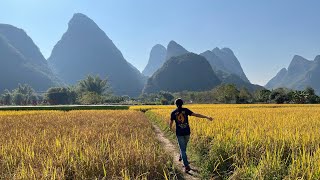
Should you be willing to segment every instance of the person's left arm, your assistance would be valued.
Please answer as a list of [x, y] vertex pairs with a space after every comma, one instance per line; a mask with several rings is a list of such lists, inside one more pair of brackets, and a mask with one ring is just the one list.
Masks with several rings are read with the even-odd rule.
[[194, 116], [199, 118], [203, 118], [207, 119], [211, 121], [213, 120], [213, 118], [208, 116], [202, 115], [203, 114], [192, 113], [191, 116]]
[[195, 113], [189, 110], [188, 111], [188, 115], [193, 116], [200, 118], [204, 118], [209, 120], [211, 121], [214, 119], [211, 117], [200, 114]]

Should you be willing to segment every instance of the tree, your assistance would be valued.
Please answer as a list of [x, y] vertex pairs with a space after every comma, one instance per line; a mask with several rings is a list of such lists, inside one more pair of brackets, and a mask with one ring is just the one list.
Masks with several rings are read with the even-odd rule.
[[163, 91], [159, 91], [161, 92], [159, 94], [161, 98], [160, 102], [161, 100], [161, 104], [165, 105], [172, 104], [172, 103], [174, 99], [174, 97], [171, 93]]
[[6, 89], [2, 95], [1, 96], [1, 101], [4, 105], [8, 105], [12, 104], [12, 95], [9, 90]]
[[45, 96], [49, 103], [53, 105], [62, 104], [74, 104], [76, 101], [76, 96], [77, 98], [76, 92], [69, 88], [63, 87], [53, 87], [48, 89]]
[[13, 104], [18, 105], [25, 105], [26, 103], [25, 99], [25, 95], [24, 95], [21, 93], [16, 92], [16, 93], [13, 94], [13, 96], [12, 100]]
[[102, 96], [95, 92], [86, 92], [84, 93], [83, 93], [79, 101], [80, 101], [81, 104], [100, 104], [104, 102], [104, 100], [103, 96]]
[[244, 87], [240, 89], [239, 96], [239, 103], [252, 103], [253, 99], [253, 97], [251, 93], [249, 92], [247, 88]]
[[224, 84], [217, 87], [218, 88], [213, 89], [213, 96], [219, 101], [217, 102], [228, 103], [238, 103], [239, 99], [239, 92], [235, 85], [233, 84]]
[[289, 91], [288, 89], [282, 88], [278, 88], [274, 90], [270, 93], [270, 95], [269, 99], [274, 102], [278, 104], [282, 104], [289, 101], [288, 95], [287, 95]]
[[315, 90], [311, 87], [306, 87], [304, 91], [306, 91], [304, 92], [310, 96], [313, 95], [315, 95]]
[[35, 94], [35, 91], [34, 90], [30, 85], [26, 84], [20, 85], [22, 84], [18, 84], [18, 87], [12, 91], [14, 92], [12, 93], [20, 93], [27, 96], [31, 96]]
[[99, 95], [103, 95], [109, 89], [109, 85], [108, 84], [107, 79], [103, 80], [98, 76], [93, 76], [89, 75], [84, 79], [79, 81], [77, 86], [81, 94], [82, 93], [89, 92], [93, 92]]
[[317, 95], [315, 94], [315, 90], [311, 87], [307, 87], [304, 91], [306, 95], [306, 102], [312, 104], [318, 103], [317, 102]]
[[35, 91], [30, 85], [26, 84], [20, 85], [22, 84], [18, 84], [18, 87], [12, 91], [11, 96], [12, 94], [12, 102], [17, 105], [23, 105], [30, 104], [34, 104], [37, 100], [38, 99], [35, 93]]
[[269, 98], [271, 93], [271, 91], [266, 89], [261, 89], [263, 90], [257, 90], [254, 94], [254, 98], [256, 102], [260, 102], [267, 103], [269, 102]]
[[295, 90], [297, 91], [293, 91], [292, 94], [292, 102], [298, 104], [305, 104], [307, 101], [307, 95], [305, 91], [301, 91]]

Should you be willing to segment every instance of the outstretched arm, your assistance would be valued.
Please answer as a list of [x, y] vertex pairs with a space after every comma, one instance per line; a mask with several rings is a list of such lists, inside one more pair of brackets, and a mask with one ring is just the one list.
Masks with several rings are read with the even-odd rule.
[[191, 116], [199, 117], [200, 118], [204, 118], [209, 120], [212, 121], [213, 119], [214, 118], [203, 115], [195, 113], [192, 113]]

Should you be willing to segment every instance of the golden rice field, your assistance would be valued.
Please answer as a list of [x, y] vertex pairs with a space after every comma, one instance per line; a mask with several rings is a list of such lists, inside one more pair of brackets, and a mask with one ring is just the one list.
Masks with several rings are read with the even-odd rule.
[[[191, 138], [189, 146], [189, 155], [196, 159], [197, 164], [201, 167], [201, 173], [204, 179], [219, 175], [221, 178], [242, 179], [320, 179], [320, 105], [188, 105], [184, 107], [190, 108], [193, 112], [215, 117], [213, 122], [202, 119], [191, 117], [190, 121], [191, 133]], [[158, 122], [165, 130], [167, 126], [173, 106], [135, 106], [130, 109], [140, 109], [149, 110], [146, 114], [152, 119]]]
[[150, 123], [141, 112], [129, 110], [118, 110], [114, 111], [110, 110], [96, 111], [92, 110], [88, 111], [71, 111], [67, 112], [57, 111], [0, 111], [0, 179], [109, 179], [155, 179], [174, 178], [175, 175], [171, 172], [171, 159], [165, 155], [163, 149], [156, 139]]

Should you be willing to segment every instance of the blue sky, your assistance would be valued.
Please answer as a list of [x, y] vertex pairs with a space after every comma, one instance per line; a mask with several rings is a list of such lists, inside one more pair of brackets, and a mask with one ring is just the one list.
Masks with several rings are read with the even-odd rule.
[[147, 63], [150, 51], [153, 45], [159, 43], [166, 46], [170, 40], [174, 40], [190, 51], [198, 53], [217, 47], [228, 47], [232, 49], [239, 60], [246, 74], [251, 82], [263, 85], [283, 67], [287, 67], [295, 54], [300, 55], [312, 61], [316, 55], [320, 54], [320, 17], [319, 13], [320, 1], [316, 0], [227, 0], [163, 0], [159, 1], [151, 0], [0, 0], [0, 23], [11, 24], [25, 30], [38, 46], [45, 57], [49, 57], [53, 47], [67, 29], [67, 24], [73, 15], [78, 12], [86, 14], [98, 24], [121, 51], [126, 59], [142, 71]]

